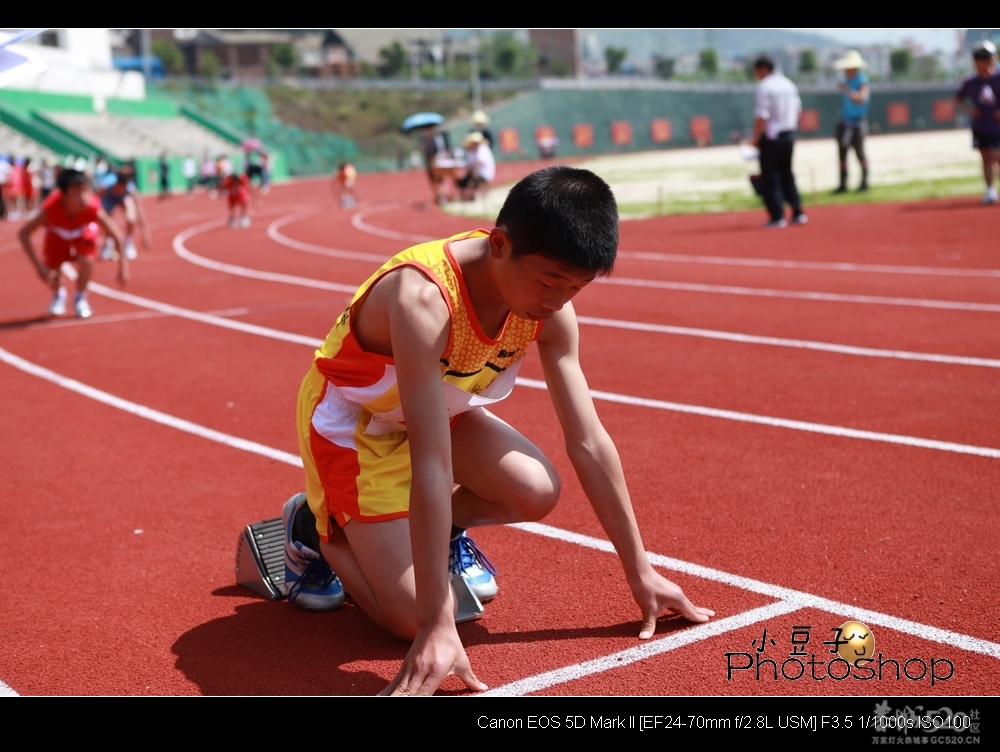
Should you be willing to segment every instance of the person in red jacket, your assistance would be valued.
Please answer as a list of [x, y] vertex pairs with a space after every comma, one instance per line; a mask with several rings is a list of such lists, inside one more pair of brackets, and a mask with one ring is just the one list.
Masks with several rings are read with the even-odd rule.
[[[56, 317], [66, 312], [66, 290], [61, 283], [61, 267], [64, 262], [74, 262], [78, 272], [76, 282], [77, 291], [74, 301], [75, 314], [81, 318], [88, 318], [93, 313], [85, 296], [97, 250], [97, 240], [101, 229], [114, 240], [120, 259], [118, 279], [123, 286], [128, 280], [128, 259], [122, 251], [124, 241], [120, 230], [103, 209], [99, 197], [93, 193], [89, 180], [84, 173], [74, 170], [63, 170], [57, 181], [57, 189], [50, 193], [40, 210], [20, 228], [19, 239], [42, 280], [52, 288], [53, 296], [48, 313]], [[45, 235], [42, 258], [37, 255], [31, 243], [31, 234], [44, 225]]]

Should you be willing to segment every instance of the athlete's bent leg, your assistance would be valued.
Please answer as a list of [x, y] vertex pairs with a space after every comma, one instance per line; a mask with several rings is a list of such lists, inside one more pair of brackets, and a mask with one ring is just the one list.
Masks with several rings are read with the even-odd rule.
[[560, 480], [554, 468], [538, 447], [502, 420], [482, 408], [463, 414], [452, 434], [453, 478], [459, 486], [453, 494], [453, 524], [459, 528], [539, 520], [550, 512], [558, 500], [560, 492]]

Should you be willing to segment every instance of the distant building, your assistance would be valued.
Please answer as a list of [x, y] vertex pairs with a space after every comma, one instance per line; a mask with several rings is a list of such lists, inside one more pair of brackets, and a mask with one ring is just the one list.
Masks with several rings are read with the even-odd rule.
[[541, 75], [565, 75], [575, 77], [582, 74], [581, 55], [581, 48], [578, 31], [574, 29], [528, 29], [529, 42], [538, 50], [539, 56], [538, 64]]

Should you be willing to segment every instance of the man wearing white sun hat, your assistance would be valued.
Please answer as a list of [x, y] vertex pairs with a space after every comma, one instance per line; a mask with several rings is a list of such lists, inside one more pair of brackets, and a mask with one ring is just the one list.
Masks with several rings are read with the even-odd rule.
[[868, 190], [868, 165], [864, 148], [864, 141], [868, 128], [867, 118], [870, 101], [870, 79], [864, 71], [866, 64], [858, 51], [852, 50], [834, 63], [834, 68], [844, 73], [844, 79], [837, 84], [842, 94], [841, 118], [836, 125], [836, 137], [838, 142], [840, 182], [834, 193], [845, 193], [847, 189], [847, 157], [849, 150], [853, 147], [862, 171], [862, 179], [858, 189], [859, 193]]

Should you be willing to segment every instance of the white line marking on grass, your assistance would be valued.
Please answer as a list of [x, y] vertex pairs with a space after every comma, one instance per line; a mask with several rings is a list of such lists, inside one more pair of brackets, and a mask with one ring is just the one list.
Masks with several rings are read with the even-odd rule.
[[256, 442], [236, 437], [162, 412], [124, 399], [69, 378], [33, 363], [0, 348], [0, 360], [20, 370], [97, 401], [151, 421], [228, 446], [292, 465], [302, 467], [302, 462], [299, 456], [263, 445]]
[[[924, 639], [940, 642], [961, 649], [1000, 659], [1000, 645], [967, 635], [956, 633], [783, 587], [661, 555], [646, 552], [648, 559], [654, 565], [773, 597], [785, 602], [790, 608], [785, 613], [807, 607], [856, 618], [866, 623], [880, 625]], [[296, 467], [302, 466], [299, 456], [205, 427], [118, 397], [44, 368], [0, 348], [0, 360], [20, 370], [87, 397], [137, 416], [237, 449], [256, 454]], [[520, 530], [609, 553], [614, 553], [614, 546], [608, 541], [538, 523], [520, 523], [510, 526]], [[711, 624], [695, 627], [672, 637], [686, 644], [712, 636]], [[736, 625], [724, 630], [739, 628], [735, 620], [745, 619], [752, 611], [713, 623]], [[784, 608], [780, 602], [762, 609]], [[664, 650], [681, 646], [665, 643]], [[763, 615], [759, 620], [772, 617], [775, 613]], [[603, 665], [598, 658], [594, 665]]]
[[639, 331], [644, 331], [721, 340], [742, 343], [779, 346], [859, 356], [890, 358], [906, 360], [1000, 368], [1000, 359], [994, 359], [861, 347], [813, 341], [761, 336], [732, 332], [627, 321], [578, 315], [577, 319], [582, 324]]
[[20, 695], [12, 688], [0, 679], [0, 697], [16, 697]]
[[648, 659], [676, 649], [799, 610], [800, 606], [786, 602], [778, 602], [718, 620], [696, 625], [662, 638], [645, 642], [641, 645], [595, 659], [575, 664], [512, 682], [484, 692], [480, 696], [520, 696], [595, 674], [623, 667], [632, 663]]
[[1000, 312], [1000, 304], [983, 303], [913, 298], [844, 294], [807, 291], [800, 291], [734, 286], [676, 282], [661, 280], [650, 280], [620, 277], [611, 277], [595, 279], [596, 283], [602, 284], [703, 293], [726, 294], [733, 295], [863, 304], [873, 304], [956, 310], [991, 312]]
[[[857, 619], [869, 625], [875, 624], [914, 636], [956, 647], [968, 651], [1000, 659], [1000, 644], [862, 608], [854, 604], [843, 603], [804, 592], [760, 581], [658, 554], [647, 553], [648, 560], [656, 566], [768, 596], [792, 604], [797, 608], [811, 608]], [[609, 541], [538, 523], [519, 523], [510, 526], [527, 532], [609, 553], [615, 553], [615, 549]]]
[[315, 214], [315, 211], [308, 214], [295, 214], [280, 218], [272, 222], [267, 228], [267, 236], [272, 240], [280, 244], [297, 250], [329, 257], [351, 260], [371, 261], [381, 265], [391, 257], [389, 255], [344, 250], [321, 246], [296, 240], [280, 233], [278, 229], [291, 222]]
[[357, 289], [356, 285], [346, 285], [290, 275], [261, 271], [215, 261], [195, 254], [185, 247], [184, 242], [191, 237], [204, 231], [225, 225], [226, 220], [214, 220], [189, 228], [173, 238], [173, 250], [181, 258], [192, 263], [212, 270], [249, 278], [353, 294]]
[[867, 264], [847, 262], [800, 261], [788, 260], [673, 254], [654, 252], [628, 251], [618, 251], [618, 258], [661, 262], [706, 264], [713, 265], [755, 267], [844, 272], [946, 276], [961, 276], [987, 278], [1000, 278], [1000, 269], [935, 267], [882, 264]]
[[[861, 439], [994, 458], [1000, 458], [1000, 449], [955, 443], [909, 436], [868, 431], [839, 426], [801, 421], [686, 404], [631, 396], [591, 389], [591, 394], [594, 399], [631, 405], [750, 423], [843, 437]], [[544, 381], [518, 377], [516, 384], [536, 389], [548, 390]]]

